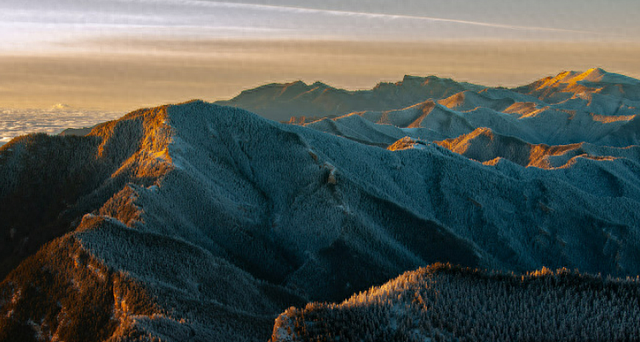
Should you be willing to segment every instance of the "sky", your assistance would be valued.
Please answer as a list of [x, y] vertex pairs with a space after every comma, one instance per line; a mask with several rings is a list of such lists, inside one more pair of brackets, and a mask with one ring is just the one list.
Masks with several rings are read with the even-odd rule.
[[434, 75], [491, 86], [517, 86], [566, 70], [584, 70], [595, 66], [640, 79], [640, 0], [549, 0], [527, 1], [499, 0], [368, 0], [327, 0], [323, 1], [275, 0], [3, 0], [0, 4], [0, 108], [50, 108], [59, 102], [72, 107], [99, 110], [128, 110], [198, 98], [210, 101], [231, 98], [243, 90], [268, 83], [301, 80], [311, 83], [317, 80], [350, 90], [370, 88], [382, 81], [399, 81], [406, 74], [421, 76]]

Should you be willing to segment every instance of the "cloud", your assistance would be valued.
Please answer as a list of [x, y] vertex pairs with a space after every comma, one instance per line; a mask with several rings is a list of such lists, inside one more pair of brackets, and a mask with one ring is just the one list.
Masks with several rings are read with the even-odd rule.
[[217, 1], [195, 0], [137, 0], [142, 2], [146, 2], [174, 4], [179, 3], [185, 5], [190, 5], [208, 7], [265, 11], [271, 11], [289, 13], [329, 15], [343, 17], [355, 17], [382, 20], [414, 20], [434, 22], [450, 23], [463, 25], [523, 31], [540, 31], [566, 33], [597, 34], [596, 32], [548, 27], [526, 26], [513, 25], [484, 22], [435, 17], [366, 12], [323, 9], [304, 7], [260, 4], [227, 2]]

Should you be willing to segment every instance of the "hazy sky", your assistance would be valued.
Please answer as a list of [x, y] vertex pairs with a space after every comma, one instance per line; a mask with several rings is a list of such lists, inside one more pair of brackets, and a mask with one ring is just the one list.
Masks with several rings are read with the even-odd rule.
[[0, 5], [0, 107], [49, 107], [57, 102], [79, 107], [110, 109], [127, 109], [197, 98], [208, 100], [228, 98], [247, 88], [270, 82], [301, 80], [312, 82], [316, 80], [351, 89], [370, 88], [378, 82], [399, 80], [405, 74], [425, 76], [433, 74], [488, 85], [517, 85], [568, 69], [580, 70], [596, 66], [640, 78], [640, 0], [549, 0], [527, 1], [499, 0], [398, 0], [344, 0], [312, 1], [290, 0], [217, 1], [205, 0], [1, 0]]

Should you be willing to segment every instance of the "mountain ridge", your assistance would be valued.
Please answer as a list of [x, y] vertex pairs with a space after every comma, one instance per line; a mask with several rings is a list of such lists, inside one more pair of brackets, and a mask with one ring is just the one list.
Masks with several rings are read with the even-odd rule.
[[[531, 85], [513, 89], [485, 88], [480, 91], [466, 90], [444, 98], [432, 98], [404, 108], [381, 111], [358, 111], [342, 116], [327, 118], [304, 124], [310, 127], [375, 145], [385, 144], [389, 145], [405, 136], [426, 140], [439, 140], [452, 139], [469, 133], [478, 128], [489, 128], [498, 134], [512, 136], [532, 144], [565, 145], [585, 142], [597, 145], [620, 147], [640, 144], [638, 132], [640, 105], [633, 94], [640, 94], [640, 87], [626, 93], [608, 94], [602, 89], [616, 88], [619, 84], [591, 82], [585, 86], [579, 83], [586, 79], [596, 81], [607, 78], [615, 80], [626, 76], [607, 73], [599, 68], [583, 73], [567, 72], [535, 82]], [[365, 125], [355, 122], [352, 115], [358, 115], [376, 125]], [[630, 87], [640, 86], [640, 81], [629, 78]], [[382, 134], [388, 137], [379, 140], [366, 138]], [[566, 88], [567, 84], [579, 85], [580, 89]], [[329, 124], [327, 120], [332, 120], [337, 124]], [[395, 127], [382, 127], [386, 125]]]
[[421, 77], [407, 75], [400, 81], [395, 83], [387, 82], [379, 83], [370, 90], [361, 90], [351, 91], [334, 88], [318, 81], [309, 86], [302, 81], [280, 84], [274, 83], [241, 92], [238, 96], [230, 100], [215, 102], [221, 105], [238, 106], [276, 121], [286, 121], [295, 116], [322, 117], [332, 115], [346, 114], [355, 110], [378, 109], [392, 109], [412, 105], [430, 97], [440, 97], [452, 95], [458, 92], [469, 89], [480, 90], [484, 87], [466, 83], [459, 83], [449, 79], [444, 79], [433, 76]]

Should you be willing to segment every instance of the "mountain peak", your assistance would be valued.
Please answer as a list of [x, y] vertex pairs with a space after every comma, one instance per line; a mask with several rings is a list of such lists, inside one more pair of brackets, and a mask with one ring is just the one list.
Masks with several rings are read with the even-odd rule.
[[332, 88], [332, 87], [320, 81], [316, 81], [311, 85], [315, 87], [328, 88]]
[[416, 76], [408, 75], [404, 75], [402, 82], [421, 82], [428, 78], [438, 78], [435, 76], [422, 77]]
[[593, 82], [597, 83], [603, 81], [604, 77], [611, 74], [600, 68], [592, 68], [578, 75], [571, 79], [572, 84], [573, 83], [581, 81]]
[[595, 67], [597, 68], [592, 68], [588, 69], [585, 73], [593, 74], [597, 74], [602, 75], [609, 73], [603, 69], [599, 67]]
[[552, 78], [550, 77], [538, 81], [545, 86], [560, 84], [573, 84], [585, 82], [598, 83], [634, 84], [640, 83], [640, 81], [620, 74], [608, 72], [600, 67], [595, 67], [582, 72], [578, 71], [565, 71]]
[[300, 80], [298, 80], [296, 81], [283, 84], [283, 91], [289, 89], [297, 89], [308, 88], [309, 86], [304, 82]]
[[[602, 68], [596, 67], [587, 70], [583, 72], [575, 71], [565, 71], [553, 77], [549, 77], [543, 78], [528, 85], [512, 89], [519, 93], [529, 95], [553, 105], [559, 105], [563, 103], [573, 109], [586, 106], [591, 106], [592, 102], [581, 104], [577, 102], [581, 99], [584, 100], [593, 96], [605, 96], [615, 100], [614, 103], [618, 103], [619, 100], [623, 98], [633, 101], [640, 101], [640, 80], [619, 74], [606, 71]], [[604, 111], [609, 115], [613, 113], [617, 113], [614, 107]]]

